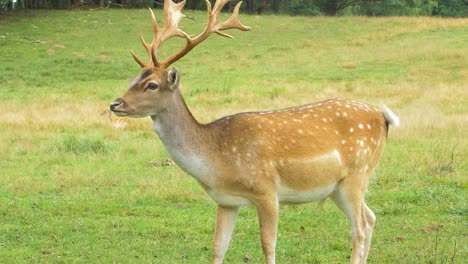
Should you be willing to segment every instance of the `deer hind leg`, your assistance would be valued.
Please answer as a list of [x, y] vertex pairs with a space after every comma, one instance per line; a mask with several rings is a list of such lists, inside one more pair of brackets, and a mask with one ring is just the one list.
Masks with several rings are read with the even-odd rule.
[[215, 232], [213, 244], [213, 255], [212, 264], [220, 264], [222, 263], [230, 241], [235, 224], [236, 219], [238, 214], [239, 207], [226, 207], [219, 205], [217, 207], [217, 214]]
[[365, 212], [366, 224], [366, 233], [364, 246], [364, 250], [362, 258], [361, 263], [366, 263], [366, 262], [370, 248], [372, 235], [374, 228], [376, 220], [376, 218], [374, 214], [370, 208], [364, 203], [363, 204], [363, 209], [361, 209]]
[[364, 201], [365, 187], [360, 185], [361, 179], [357, 180], [358, 184], [350, 180], [353, 178], [346, 178], [340, 182], [335, 191], [330, 197], [335, 203], [348, 217], [351, 223], [352, 237], [352, 253], [350, 261], [351, 264], [365, 264], [370, 245], [370, 241], [375, 220], [375, 217], [371, 210], [365, 205]]

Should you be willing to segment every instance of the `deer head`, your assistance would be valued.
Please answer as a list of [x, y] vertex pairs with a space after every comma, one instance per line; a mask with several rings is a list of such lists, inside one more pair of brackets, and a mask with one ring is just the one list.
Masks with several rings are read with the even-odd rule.
[[[124, 95], [110, 104], [110, 108], [116, 115], [121, 116], [138, 117], [153, 116], [165, 110], [167, 105], [171, 103], [171, 94], [178, 89], [180, 75], [175, 67], [169, 71], [167, 70], [169, 66], [183, 57], [199, 44], [206, 39], [213, 33], [226, 37], [231, 38], [233, 37], [222, 32], [222, 30], [233, 29], [238, 29], [244, 31], [251, 29], [241, 23], [238, 16], [241, 2], [236, 5], [230, 18], [223, 22], [219, 22], [219, 15], [225, 4], [232, 0], [224, 0], [216, 1], [213, 8], [208, 0], [205, 0], [207, 6], [208, 16], [208, 21], [204, 31], [197, 36], [193, 38], [183, 31], [178, 28], [178, 24], [184, 16], [181, 11], [185, 4], [185, 0], [179, 3], [175, 3], [171, 0], [164, 0], [164, 24], [160, 28], [151, 9], [153, 32], [153, 39], [151, 43], [147, 43], [142, 36], [140, 36], [142, 44], [148, 53], [148, 62], [146, 63], [136, 56], [133, 50], [131, 53], [136, 62], [142, 67], [141, 74], [132, 82], [130, 87]], [[163, 60], [158, 59], [158, 49], [163, 43], [173, 37], [180, 37], [186, 39], [186, 44], [180, 51]]]

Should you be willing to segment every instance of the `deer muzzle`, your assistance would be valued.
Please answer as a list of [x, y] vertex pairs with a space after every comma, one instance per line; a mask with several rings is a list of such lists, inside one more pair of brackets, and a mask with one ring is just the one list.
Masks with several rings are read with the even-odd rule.
[[118, 97], [115, 101], [110, 104], [110, 110], [115, 113], [115, 114], [120, 116], [123, 115], [127, 115], [127, 111], [123, 110], [126, 108], [127, 104], [123, 99], [119, 98]]

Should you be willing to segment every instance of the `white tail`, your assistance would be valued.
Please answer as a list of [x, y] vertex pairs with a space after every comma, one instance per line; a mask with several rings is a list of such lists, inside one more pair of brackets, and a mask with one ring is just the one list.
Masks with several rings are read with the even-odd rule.
[[382, 112], [385, 118], [389, 124], [395, 126], [395, 127], [399, 127], [400, 123], [400, 121], [397, 115], [392, 112], [386, 105], [382, 105]]
[[[262, 247], [268, 264], [274, 263], [279, 207], [279, 203], [303, 203], [331, 198], [348, 217], [352, 227], [352, 253], [350, 263], [366, 263], [376, 217], [364, 201], [368, 181], [383, 152], [389, 125], [399, 125], [398, 117], [385, 106], [382, 110], [366, 104], [339, 98], [280, 110], [242, 113], [225, 117], [208, 124], [201, 124], [192, 116], [179, 90], [180, 75], [175, 68], [169, 71], [165, 68], [187, 53], [212, 32], [228, 28], [249, 29], [238, 22], [238, 4], [231, 19], [223, 23], [218, 23], [218, 15], [227, 0], [216, 2], [213, 11], [208, 1], [209, 21], [206, 30], [194, 39], [177, 29], [177, 24], [182, 16], [181, 11], [184, 2], [178, 4], [165, 0], [165, 25], [162, 31], [152, 17], [155, 38], [151, 44], [143, 43], [149, 54], [149, 63], [144, 63], [134, 55], [135, 59], [143, 69], [126, 93], [111, 104], [110, 108], [117, 116], [142, 117], [150, 116], [153, 121], [153, 126], [170, 155], [181, 168], [196, 179], [218, 205], [213, 248], [213, 263], [222, 263], [232, 234], [239, 207], [250, 204], [257, 208], [260, 223]], [[173, 36], [181, 36], [187, 39], [187, 46], [175, 55], [162, 62], [157, 61], [156, 51], [163, 41]], [[160, 32], [169, 32], [167, 36]]]

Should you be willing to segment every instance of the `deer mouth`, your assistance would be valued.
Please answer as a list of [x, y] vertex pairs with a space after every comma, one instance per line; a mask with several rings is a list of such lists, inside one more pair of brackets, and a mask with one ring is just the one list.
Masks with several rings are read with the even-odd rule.
[[120, 117], [128, 116], [130, 115], [129, 113], [125, 111], [115, 110], [111, 110], [114, 114]]
[[139, 118], [145, 117], [149, 116], [149, 114], [143, 113], [135, 113], [127, 111], [114, 109], [111, 108], [111, 110], [116, 116], [121, 117]]

